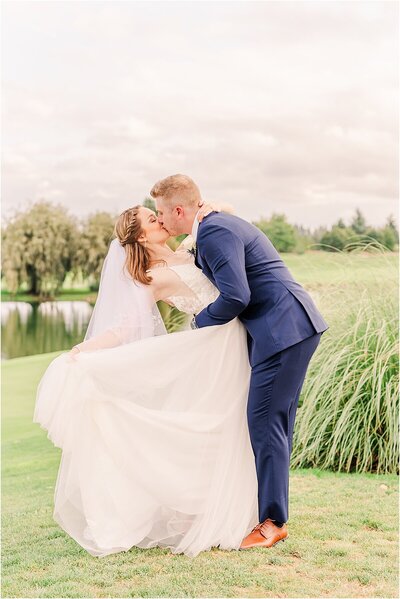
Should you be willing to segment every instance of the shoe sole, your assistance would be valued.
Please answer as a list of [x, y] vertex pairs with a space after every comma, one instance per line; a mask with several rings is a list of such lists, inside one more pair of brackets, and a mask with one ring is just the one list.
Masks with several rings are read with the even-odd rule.
[[263, 548], [270, 549], [277, 545], [277, 544], [281, 542], [285, 542], [288, 537], [288, 536], [284, 538], [279, 540], [271, 546], [259, 545], [254, 545], [250, 547], [244, 548], [239, 548], [240, 551], [255, 548]]

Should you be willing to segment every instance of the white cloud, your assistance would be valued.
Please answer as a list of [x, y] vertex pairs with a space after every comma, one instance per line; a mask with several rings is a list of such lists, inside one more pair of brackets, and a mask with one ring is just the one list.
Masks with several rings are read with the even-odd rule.
[[157, 179], [175, 172], [189, 173], [199, 184], [206, 198], [233, 204], [238, 214], [250, 219], [276, 211], [285, 212], [291, 221], [313, 226], [330, 223], [360, 207], [371, 223], [380, 224], [395, 209], [398, 192], [397, 157], [397, 3], [387, 2], [17, 2], [6, 2], [3, 18], [4, 34], [4, 91], [3, 198], [6, 211], [30, 199], [45, 197], [64, 202], [77, 214], [97, 209], [120, 210], [142, 199]]

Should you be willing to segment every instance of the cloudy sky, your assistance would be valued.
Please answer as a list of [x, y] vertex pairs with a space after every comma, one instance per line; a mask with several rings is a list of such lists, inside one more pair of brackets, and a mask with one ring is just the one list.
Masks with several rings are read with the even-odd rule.
[[371, 224], [381, 225], [390, 213], [395, 213], [398, 193], [398, 37], [398, 3], [381, 1], [296, 1], [234, 2], [38, 1], [22, 2], [14, 0], [3, 3], [3, 167], [2, 186], [3, 212], [5, 216], [41, 197], [65, 205], [78, 216], [100, 209], [115, 212], [142, 201], [156, 180], [179, 171], [191, 175], [199, 185], [206, 200], [232, 203], [236, 213], [249, 220], [283, 211], [290, 221], [312, 227], [331, 224], [340, 217], [349, 220], [356, 207], [360, 207]]

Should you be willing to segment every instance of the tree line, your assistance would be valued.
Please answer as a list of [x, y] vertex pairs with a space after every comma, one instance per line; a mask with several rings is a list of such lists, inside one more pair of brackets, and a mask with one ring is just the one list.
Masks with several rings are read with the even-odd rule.
[[[34, 204], [27, 210], [18, 212], [2, 226], [2, 276], [8, 291], [15, 294], [23, 287], [28, 293], [41, 297], [52, 297], [60, 291], [68, 274], [83, 277], [94, 290], [98, 285], [103, 261], [113, 236], [114, 224], [117, 216], [106, 212], [97, 212], [82, 219], [75, 218], [65, 207], [54, 205], [46, 201], [41, 201]], [[378, 245], [389, 251], [397, 250], [399, 237], [398, 231], [393, 217], [389, 217], [384, 227], [374, 229], [368, 225], [360, 210], [357, 211], [348, 227], [341, 219], [330, 228], [320, 228], [313, 232], [305, 228], [290, 224], [284, 214], [273, 214], [269, 219], [263, 218], [253, 224], [266, 234], [279, 252], [295, 252], [302, 253], [308, 249], [331, 251], [340, 250], [350, 250], [361, 244], [370, 247]], [[153, 210], [155, 207], [152, 199], [146, 198], [142, 203]]]
[[361, 211], [357, 209], [349, 225], [346, 225], [342, 218], [329, 228], [321, 227], [313, 231], [306, 228], [288, 223], [285, 214], [274, 214], [268, 219], [263, 218], [253, 223], [268, 236], [279, 252], [289, 252], [302, 253], [307, 250], [312, 249], [324, 251], [350, 251], [361, 247], [365, 249], [378, 247], [383, 250], [394, 251], [398, 249], [399, 239], [399, 234], [394, 217], [389, 216], [384, 226], [379, 228], [368, 225], [364, 216]]

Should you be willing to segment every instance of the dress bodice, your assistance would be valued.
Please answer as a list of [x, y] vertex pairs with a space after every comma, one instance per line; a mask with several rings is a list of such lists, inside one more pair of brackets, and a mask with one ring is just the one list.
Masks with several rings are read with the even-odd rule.
[[169, 266], [177, 275], [180, 280], [180, 284], [177, 288], [177, 293], [165, 299], [174, 304], [178, 310], [190, 314], [197, 314], [215, 300], [219, 296], [219, 291], [194, 263], [192, 260], [190, 263]]
[[168, 291], [169, 295], [162, 298], [167, 302], [172, 304], [179, 310], [188, 314], [197, 314], [215, 300], [219, 296], [219, 291], [195, 264], [193, 252], [194, 240], [189, 234], [180, 245], [175, 252], [176, 256], [179, 256], [181, 263], [172, 265], [157, 267], [148, 271], [153, 273], [160, 268], [168, 273], [168, 288], [174, 291]]

